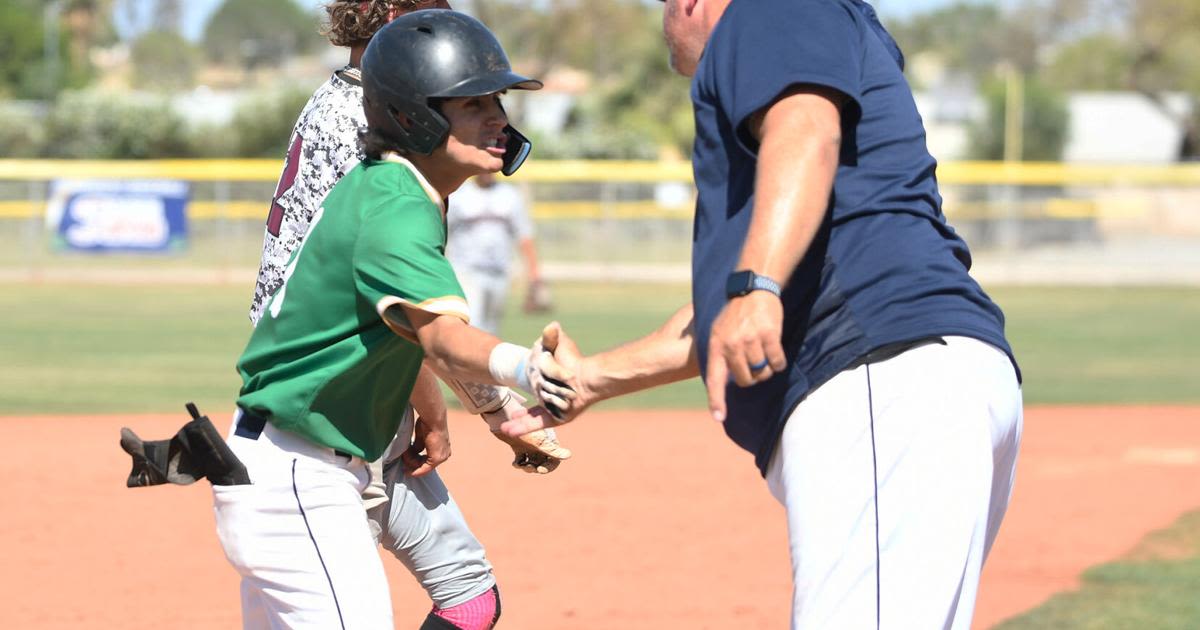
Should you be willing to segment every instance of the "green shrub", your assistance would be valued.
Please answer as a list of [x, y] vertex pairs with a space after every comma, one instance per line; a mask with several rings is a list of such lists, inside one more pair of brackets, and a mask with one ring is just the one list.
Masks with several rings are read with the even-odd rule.
[[44, 143], [44, 131], [41, 119], [34, 108], [15, 103], [0, 103], [0, 148], [0, 154], [7, 158], [31, 158], [40, 156]]
[[229, 124], [199, 123], [189, 128], [187, 135], [188, 152], [192, 157], [201, 158], [219, 158], [240, 157], [238, 150], [238, 139]]
[[233, 135], [238, 157], [282, 157], [287, 149], [287, 144], [298, 116], [311, 95], [310, 89], [291, 88], [280, 91], [264, 92], [244, 101], [236, 110], [229, 133]]
[[46, 157], [88, 159], [138, 159], [188, 157], [185, 123], [181, 116], [173, 112], [165, 98], [144, 95], [128, 96], [98, 91], [69, 91], [61, 94], [46, 121], [46, 144], [43, 153]]

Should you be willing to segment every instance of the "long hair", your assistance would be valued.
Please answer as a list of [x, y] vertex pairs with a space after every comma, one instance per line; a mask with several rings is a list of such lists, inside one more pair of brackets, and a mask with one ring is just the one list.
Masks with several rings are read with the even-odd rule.
[[399, 148], [395, 142], [378, 131], [367, 127], [362, 127], [358, 133], [358, 139], [363, 155], [372, 160], [381, 160], [383, 153], [391, 151], [399, 153], [403, 155], [405, 152]]
[[322, 25], [321, 31], [334, 45], [348, 47], [366, 44], [374, 34], [396, 16], [433, 5], [433, 0], [338, 0], [326, 4], [327, 21]]

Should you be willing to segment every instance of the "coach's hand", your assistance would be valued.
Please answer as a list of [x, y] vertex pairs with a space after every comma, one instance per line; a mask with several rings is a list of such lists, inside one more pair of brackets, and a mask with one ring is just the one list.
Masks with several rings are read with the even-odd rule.
[[570, 384], [576, 376], [556, 358], [555, 352], [562, 334], [559, 322], [552, 322], [544, 327], [542, 334], [531, 347], [530, 356], [526, 364], [526, 369], [531, 392], [535, 394], [537, 401], [553, 414], [556, 419], [564, 421], [571, 417], [577, 393]]
[[440, 420], [418, 417], [415, 422], [413, 443], [401, 456], [405, 471], [413, 477], [419, 477], [429, 473], [450, 457], [451, 453], [448, 425], [444, 416]]
[[781, 342], [783, 315], [782, 305], [778, 297], [768, 291], [754, 291], [749, 294], [731, 299], [718, 315], [710, 332], [706, 373], [706, 383], [710, 411], [716, 420], [724, 421], [726, 415], [725, 392], [730, 379], [744, 388], [767, 380], [786, 367], [786, 359]]

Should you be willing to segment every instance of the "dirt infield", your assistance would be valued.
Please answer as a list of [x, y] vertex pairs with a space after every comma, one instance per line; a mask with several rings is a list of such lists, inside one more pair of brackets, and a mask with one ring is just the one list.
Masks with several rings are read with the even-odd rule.
[[[702, 412], [597, 412], [562, 432], [577, 458], [549, 477], [535, 478], [507, 469], [506, 447], [488, 437], [477, 419], [454, 415], [454, 458], [440, 469], [494, 562], [504, 598], [502, 627], [602, 630], [652, 628], [785, 628], [791, 588], [782, 509], [770, 496], [747, 455], [730, 444]], [[187, 419], [182, 411], [172, 416], [0, 418], [0, 438], [10, 451], [0, 464], [0, 482], [6, 502], [0, 583], [6, 604], [0, 608], [0, 628], [239, 628], [237, 581], [215, 539], [208, 486], [124, 489], [129, 460], [117, 445], [119, 426], [129, 425], [146, 437], [166, 437]], [[1149, 531], [1169, 524], [1180, 514], [1200, 506], [1200, 409], [1183, 407], [1029, 408], [1014, 501], [985, 573], [975, 627], [982, 628], [1034, 606], [1056, 591], [1072, 588], [1083, 568], [1120, 556]], [[415, 627], [429, 605], [410, 577], [387, 557], [398, 627]]]

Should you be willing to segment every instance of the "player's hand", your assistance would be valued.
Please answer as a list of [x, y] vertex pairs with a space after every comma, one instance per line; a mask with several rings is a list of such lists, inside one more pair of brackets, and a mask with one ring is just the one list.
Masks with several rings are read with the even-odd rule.
[[531, 348], [525, 367], [531, 393], [535, 395], [539, 404], [545, 407], [558, 419], [564, 420], [572, 413], [572, 401], [577, 397], [576, 391], [568, 384], [574, 379], [574, 374], [555, 360], [554, 352], [558, 345], [561, 328], [558, 322], [552, 322], [543, 329], [542, 334]]
[[507, 419], [499, 430], [509, 437], [519, 437], [531, 432], [553, 427], [572, 421], [590, 406], [600, 400], [593, 392], [589, 384], [588, 376], [592, 371], [586, 357], [583, 356], [574, 340], [555, 323], [553, 329], [547, 326], [547, 333], [539, 342], [544, 350], [552, 353], [554, 360], [570, 375], [565, 384], [573, 390], [575, 395], [568, 410], [556, 415], [538, 414], [536, 408], [526, 415]]
[[529, 282], [527, 287], [522, 307], [523, 311], [527, 314], [532, 314], [547, 313], [553, 309], [553, 300], [551, 292], [548, 285], [543, 280], [536, 280]]
[[450, 457], [451, 453], [448, 425], [443, 417], [441, 423], [434, 419], [429, 419], [419, 416], [414, 423], [414, 436], [412, 444], [401, 456], [405, 471], [413, 477], [419, 477], [429, 473]]
[[766, 291], [754, 291], [746, 295], [731, 299], [718, 314], [710, 333], [706, 371], [706, 384], [710, 411], [716, 420], [724, 421], [726, 413], [725, 395], [728, 382], [732, 379], [738, 386], [745, 387], [764, 382], [785, 368], [787, 363], [781, 341], [783, 316], [782, 305], [778, 297]]
[[540, 407], [535, 407], [527, 410], [517, 400], [512, 399], [505, 407], [495, 412], [482, 414], [496, 438], [510, 446], [514, 453], [513, 466], [528, 473], [547, 474], [554, 471], [562, 461], [571, 457], [571, 451], [559, 443], [553, 429], [549, 428], [535, 431], [519, 436], [509, 436], [501, 431], [503, 424], [510, 421], [521, 422], [523, 418], [533, 415], [540, 416], [551, 422], [548, 411]]

